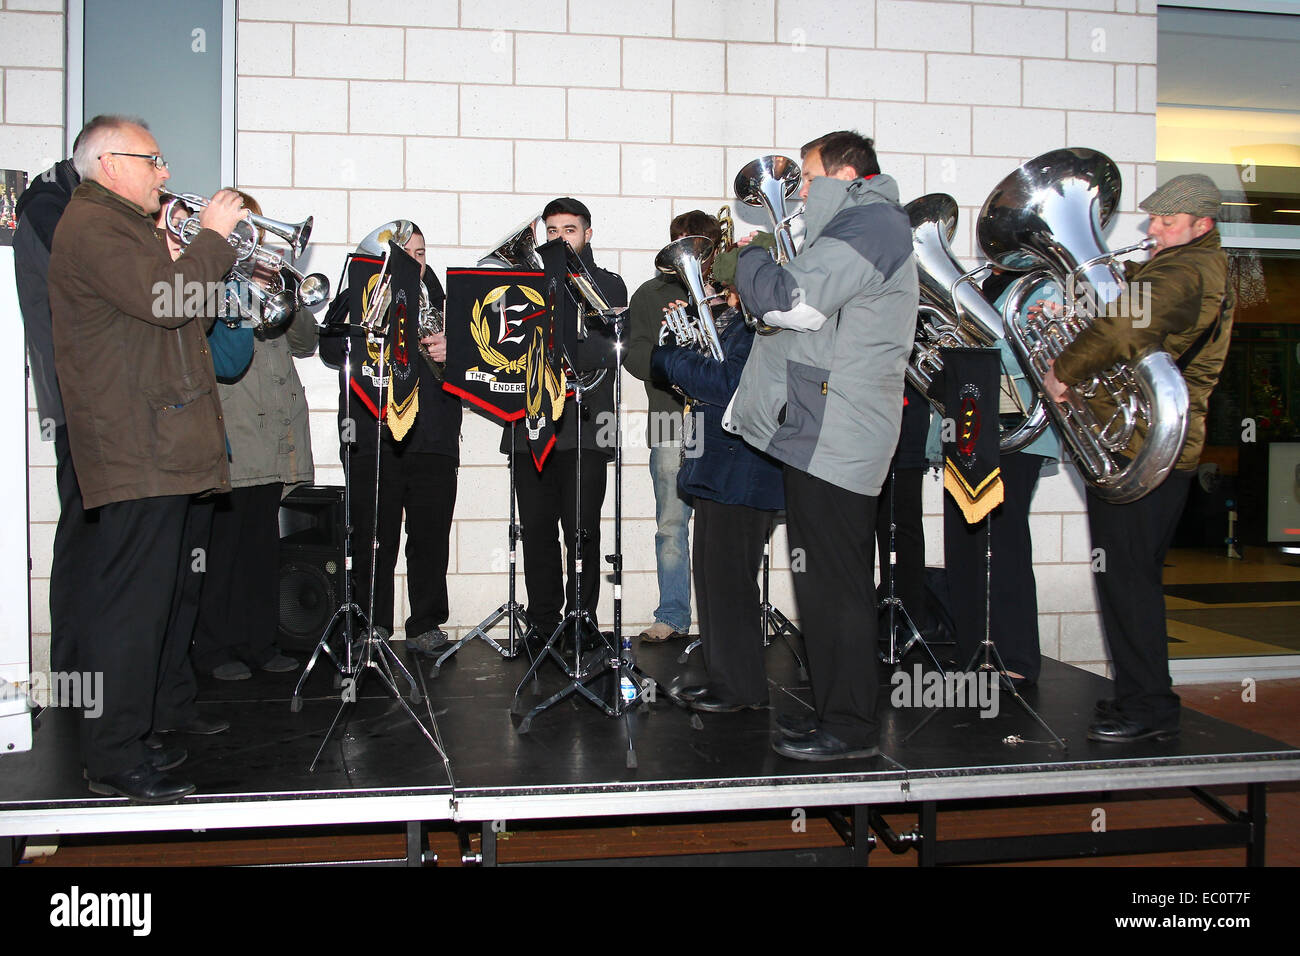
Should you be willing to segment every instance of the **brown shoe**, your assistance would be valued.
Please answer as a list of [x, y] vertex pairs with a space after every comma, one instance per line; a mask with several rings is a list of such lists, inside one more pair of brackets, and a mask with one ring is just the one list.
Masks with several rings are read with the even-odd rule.
[[684, 637], [683, 633], [677, 631], [664, 622], [655, 621], [652, 626], [641, 632], [639, 636], [642, 641], [649, 643], [662, 643], [674, 639]]

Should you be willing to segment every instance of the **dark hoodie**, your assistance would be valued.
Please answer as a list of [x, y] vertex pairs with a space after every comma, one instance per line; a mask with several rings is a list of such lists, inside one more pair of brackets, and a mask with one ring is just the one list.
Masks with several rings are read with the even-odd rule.
[[80, 179], [70, 160], [64, 160], [35, 178], [18, 200], [16, 208], [18, 223], [13, 242], [16, 280], [20, 306], [25, 326], [29, 358], [39, 413], [43, 423], [49, 418], [57, 426], [64, 425], [64, 414], [55, 371], [47, 277], [54, 231]]

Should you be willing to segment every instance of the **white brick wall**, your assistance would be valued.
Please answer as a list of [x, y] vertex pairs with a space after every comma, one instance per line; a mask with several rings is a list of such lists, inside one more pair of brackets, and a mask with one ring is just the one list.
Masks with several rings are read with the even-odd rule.
[[[1122, 229], [1134, 226], [1134, 197], [1154, 188], [1155, 16], [1150, 0], [726, 0], [475, 0], [240, 0], [237, 38], [238, 176], [275, 218], [317, 217], [310, 267], [337, 277], [345, 253], [381, 222], [403, 214], [422, 223], [436, 269], [464, 265], [559, 193], [580, 196], [592, 207], [597, 261], [622, 270], [630, 290], [649, 277], [672, 215], [696, 207], [716, 212], [741, 164], [764, 151], [790, 151], [829, 128], [855, 127], [877, 138], [883, 167], [899, 181], [904, 202], [927, 191], [951, 192], [962, 208], [953, 250], [972, 260], [972, 221], [991, 187], [1019, 162], [1047, 149], [1073, 143], [1101, 148], [1123, 165]], [[0, 0], [0, 166], [39, 172], [62, 154], [63, 5], [55, 0]], [[1103, 670], [1106, 658], [1096, 618], [1081, 483], [1068, 467], [1040, 481], [1032, 516], [1044, 651]], [[450, 580], [453, 630], [470, 627], [502, 601], [507, 476], [498, 451], [499, 427], [466, 414]], [[629, 448], [625, 473], [626, 623], [635, 630], [647, 623], [655, 603], [653, 509], [644, 448]], [[49, 447], [32, 442], [33, 609], [38, 633], [47, 631], [48, 552], [57, 510]], [[298, 363], [311, 405], [318, 482], [338, 483], [335, 374], [312, 358]], [[942, 563], [941, 487], [924, 482], [929, 563]], [[774, 542], [773, 598], [795, 614], [783, 526]], [[631, 410], [646, 406], [640, 382], [627, 378], [625, 392]], [[601, 532], [611, 541], [612, 494]], [[747, 208], [736, 213], [738, 224], [760, 220]], [[607, 587], [600, 607], [606, 621], [611, 611]]]

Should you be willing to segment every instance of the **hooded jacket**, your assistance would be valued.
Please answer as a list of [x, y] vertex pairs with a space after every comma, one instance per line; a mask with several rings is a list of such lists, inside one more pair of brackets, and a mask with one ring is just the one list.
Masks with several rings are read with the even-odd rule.
[[[215, 231], [202, 229], [174, 263], [150, 214], [92, 180], [78, 186], [55, 231], [49, 274], [55, 361], [66, 417], [72, 458], [86, 510], [119, 501], [230, 489], [224, 426], [203, 317], [214, 314], [225, 276], [235, 262], [235, 250]], [[205, 292], [201, 302], [189, 291]]]
[[[1060, 382], [1073, 386], [1119, 363], [1127, 362], [1154, 344], [1179, 360], [1208, 330], [1209, 334], [1182, 373], [1189, 392], [1188, 436], [1175, 468], [1183, 472], [1196, 469], [1205, 442], [1208, 399], [1217, 382], [1229, 347], [1235, 300], [1227, 280], [1227, 260], [1216, 228], [1191, 242], [1162, 250], [1145, 263], [1124, 265], [1130, 291], [1115, 302], [1140, 304], [1145, 314], [1125, 315], [1117, 304], [1078, 335], [1056, 360], [1053, 368]], [[1115, 406], [1102, 388], [1091, 403], [1101, 421], [1107, 421]], [[1144, 443], [1145, 430], [1136, 430], [1126, 452], [1134, 456]]]
[[731, 408], [728, 425], [754, 447], [788, 465], [856, 494], [878, 495], [899, 438], [906, 364], [912, 347], [918, 303], [918, 286], [909, 218], [898, 202], [898, 188], [892, 177], [877, 175], [850, 181], [821, 176], [811, 183], [805, 208], [807, 230], [803, 250], [785, 267], [774, 262], [765, 250], [751, 246], [742, 251], [737, 264], [737, 289], [748, 308], [770, 325], [792, 330], [756, 339]]
[[41, 420], [52, 420], [55, 426], [64, 425], [64, 415], [55, 368], [47, 277], [55, 229], [80, 179], [70, 160], [63, 160], [37, 177], [17, 200], [16, 209], [18, 224], [13, 240], [16, 283], [26, 334], [33, 384]]

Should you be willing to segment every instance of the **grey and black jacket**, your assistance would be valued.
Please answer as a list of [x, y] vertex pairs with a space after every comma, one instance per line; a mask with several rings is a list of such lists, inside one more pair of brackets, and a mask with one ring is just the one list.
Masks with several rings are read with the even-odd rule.
[[822, 176], [811, 183], [805, 209], [807, 229], [803, 250], [786, 266], [777, 265], [764, 250], [750, 246], [738, 259], [736, 285], [746, 306], [768, 324], [793, 331], [756, 338], [726, 424], [755, 447], [784, 463], [849, 491], [872, 496], [878, 495], [899, 437], [906, 363], [912, 347], [918, 302], [918, 286], [909, 219], [898, 203], [897, 185], [891, 177], [878, 175], [849, 182]]

